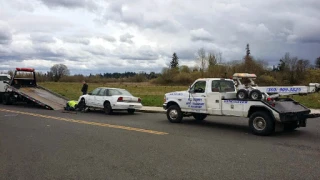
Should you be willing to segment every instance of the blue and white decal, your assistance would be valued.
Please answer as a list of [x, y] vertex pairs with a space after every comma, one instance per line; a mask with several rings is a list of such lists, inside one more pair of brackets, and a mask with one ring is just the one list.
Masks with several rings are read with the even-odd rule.
[[248, 101], [234, 100], [224, 100], [224, 103], [228, 103], [241, 104], [247, 104], [248, 102]]
[[270, 88], [266, 88], [266, 92], [272, 93], [273, 92], [301, 92], [302, 89], [301, 88], [297, 88], [291, 87], [293, 88], [285, 87], [275, 88], [277, 87], [272, 87]]

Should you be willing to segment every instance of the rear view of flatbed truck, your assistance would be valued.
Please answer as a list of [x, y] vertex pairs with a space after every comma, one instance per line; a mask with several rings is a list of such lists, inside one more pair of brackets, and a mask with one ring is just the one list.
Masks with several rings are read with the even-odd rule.
[[3, 104], [8, 105], [21, 102], [31, 103], [36, 104], [44, 108], [51, 110], [62, 110], [65, 106], [68, 99], [47, 89], [42, 87], [37, 84], [35, 70], [32, 68], [16, 68], [13, 76], [5, 88], [5, 92], [3, 94], [2, 100]]

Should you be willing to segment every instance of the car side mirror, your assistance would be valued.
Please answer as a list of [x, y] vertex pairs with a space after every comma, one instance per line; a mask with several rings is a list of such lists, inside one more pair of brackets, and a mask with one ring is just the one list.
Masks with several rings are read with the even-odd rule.
[[9, 84], [9, 81], [6, 80], [2, 82], [5, 82], [3, 83]]

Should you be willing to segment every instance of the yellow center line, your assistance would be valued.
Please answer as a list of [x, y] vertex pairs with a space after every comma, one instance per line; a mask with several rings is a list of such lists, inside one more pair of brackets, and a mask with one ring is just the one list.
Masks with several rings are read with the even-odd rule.
[[88, 121], [66, 118], [51, 116], [39, 114], [31, 113], [21, 111], [17, 111], [5, 109], [1, 109], [0, 107], [0, 111], [5, 112], [15, 113], [20, 114], [43, 118], [50, 119], [58, 120], [63, 121], [76, 123], [83, 124], [91, 125], [95, 126], [106, 127], [112, 128], [139, 132], [152, 134], [161, 135], [166, 135], [169, 133], [158, 131], [157, 131], [146, 129], [137, 128], [125, 126], [109, 124], [105, 123], [92, 122]]

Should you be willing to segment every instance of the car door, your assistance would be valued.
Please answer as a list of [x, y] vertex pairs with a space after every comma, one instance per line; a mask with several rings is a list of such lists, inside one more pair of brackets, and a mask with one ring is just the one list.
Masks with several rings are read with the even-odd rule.
[[98, 88], [94, 89], [91, 93], [88, 94], [86, 101], [86, 103], [88, 106], [97, 107], [97, 103], [94, 101], [96, 101], [95, 99], [101, 89], [102, 88]]
[[107, 92], [106, 94], [107, 90], [108, 89], [101, 89], [98, 93], [94, 98], [95, 98], [95, 103], [96, 107], [103, 108], [103, 105], [106, 98]]
[[200, 80], [196, 82], [195, 82], [188, 92], [190, 92], [190, 96], [187, 101], [187, 103], [188, 109], [189, 109], [193, 112], [200, 112], [205, 113], [207, 112], [206, 108], [206, 83], [208, 83], [204, 80]]

